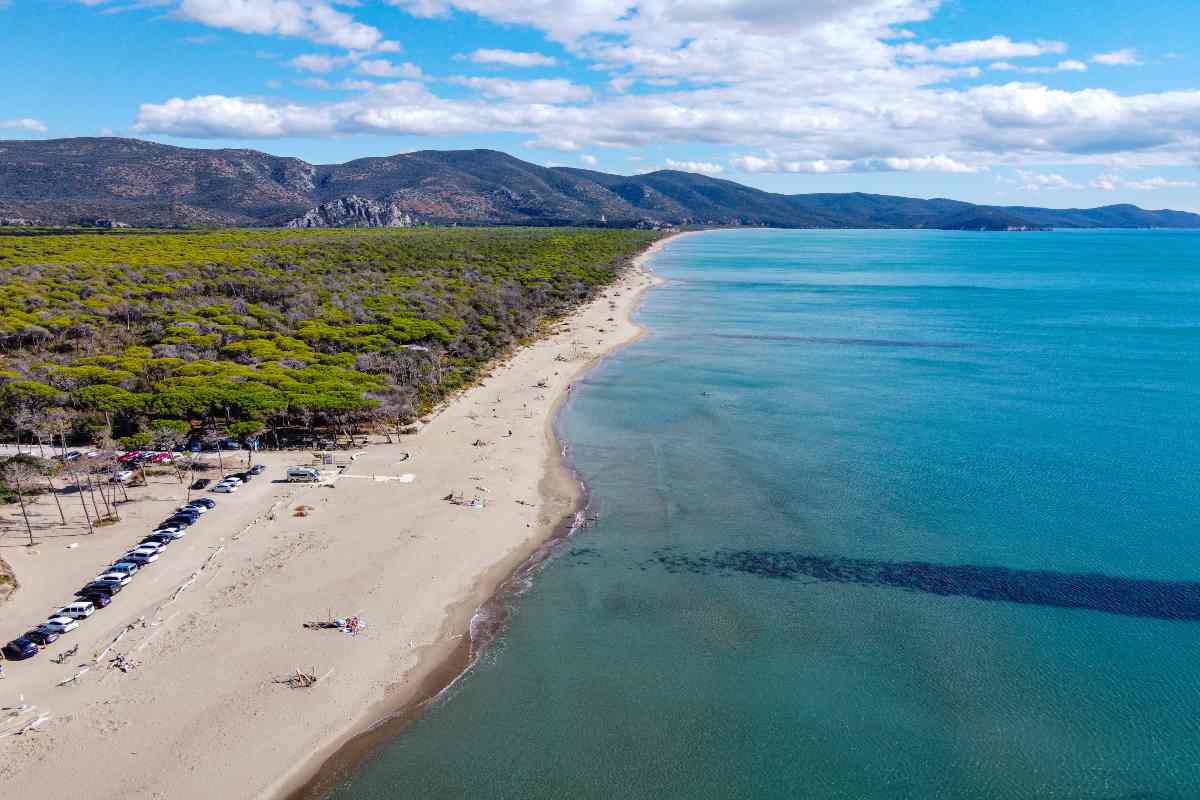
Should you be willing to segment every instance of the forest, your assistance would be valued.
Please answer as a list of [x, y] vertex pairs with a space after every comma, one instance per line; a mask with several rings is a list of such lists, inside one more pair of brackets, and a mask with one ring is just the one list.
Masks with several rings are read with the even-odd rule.
[[469, 385], [491, 361], [537, 334], [540, 325], [593, 296], [659, 234], [629, 229], [418, 228], [407, 229], [233, 230], [181, 233], [128, 231], [66, 235], [0, 235], [0, 436], [10, 441], [144, 447], [209, 435], [230, 435], [278, 446], [281, 432], [402, 427], [459, 388]]

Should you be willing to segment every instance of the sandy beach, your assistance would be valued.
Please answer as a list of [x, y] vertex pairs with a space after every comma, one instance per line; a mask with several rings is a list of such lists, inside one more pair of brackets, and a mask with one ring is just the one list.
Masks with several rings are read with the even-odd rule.
[[[268, 453], [259, 458], [269, 469], [234, 495], [212, 495], [219, 505], [93, 618], [28, 662], [9, 662], [0, 692], [0, 786], [35, 787], [39, 797], [68, 797], [105, 785], [131, 798], [282, 797], [297, 794], [344, 744], [438, 691], [469, 662], [471, 620], [497, 589], [576, 513], [581, 493], [553, 435], [554, 414], [575, 380], [604, 356], [640, 335], [630, 317], [645, 290], [657, 282], [644, 263], [663, 241], [640, 256], [618, 283], [493, 369], [484, 380], [429, 416], [419, 432], [393, 444], [373, 443], [321, 485], [283, 483], [286, 466], [309, 461], [309, 453]], [[157, 476], [121, 509], [123, 522], [86, 534], [79, 505], [64, 508], [74, 524], [39, 530], [39, 545], [30, 549], [10, 510], [0, 548], [21, 586], [0, 608], [0, 634], [7, 640], [36, 624], [184, 499], [184, 488], [171, 476]], [[304, 622], [358, 614], [367, 627], [355, 636], [303, 627]], [[322, 676], [316, 687], [296, 690], [278, 682], [300, 669]], [[59, 521], [52, 498], [42, 497], [34, 508], [37, 521]], [[126, 673], [109, 666], [116, 654], [134, 666]], [[51, 658], [77, 644], [75, 656], [58, 665]], [[36, 729], [12, 735], [39, 719]]]

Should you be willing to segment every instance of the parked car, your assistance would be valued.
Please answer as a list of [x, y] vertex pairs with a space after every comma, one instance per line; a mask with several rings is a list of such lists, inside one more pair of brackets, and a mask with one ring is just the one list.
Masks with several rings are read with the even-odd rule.
[[195, 480], [191, 486], [191, 490], [202, 490], [206, 488], [211, 484], [211, 480], [207, 478], [200, 478]]
[[289, 482], [315, 482], [320, 480], [320, 472], [317, 468], [304, 466], [294, 466], [288, 468], [286, 475]]
[[201, 516], [207, 513], [209, 509], [207, 506], [193, 502], [181, 506], [177, 509], [177, 513], [185, 513], [194, 511]]
[[131, 549], [131, 552], [135, 550], [151, 551], [157, 555], [166, 549], [166, 543], [161, 542], [147, 541], [143, 540], [136, 547]]
[[174, 541], [173, 535], [156, 531], [143, 538], [139, 544], [146, 544], [153, 543], [164, 547]]
[[135, 463], [142, 454], [142, 451], [131, 451], [129, 452], [117, 457], [117, 461], [127, 464]]
[[76, 596], [85, 601], [91, 602], [98, 610], [107, 607], [112, 601], [112, 595], [105, 592], [98, 588], [90, 591], [83, 591], [76, 593]]
[[184, 528], [189, 527], [197, 521], [196, 517], [184, 515], [177, 515], [163, 521], [159, 527], [180, 527]]
[[63, 616], [51, 616], [40, 628], [62, 634], [71, 632], [79, 627], [79, 622], [71, 617]]
[[170, 453], [164, 452], [159, 452], [154, 454], [147, 459], [147, 463], [160, 464], [167, 464], [172, 462], [172, 457]]
[[253, 465], [249, 470], [250, 475], [259, 475], [266, 471], [267, 467], [262, 463]]
[[75, 593], [77, 597], [82, 597], [86, 595], [97, 593], [103, 593], [111, 597], [120, 591], [123, 585], [116, 581], [103, 581], [95, 580], [87, 584]]
[[144, 565], [151, 564], [159, 559], [159, 553], [148, 550], [134, 550], [124, 554], [123, 559]]
[[[186, 536], [186, 530], [180, 526], [174, 525], [169, 526], [161, 526], [152, 531], [150, 536], [159, 537], [166, 537], [167, 542], [182, 538]], [[162, 540], [156, 539], [156, 541], [164, 541]]]
[[217, 493], [233, 493], [241, 486], [240, 482], [236, 483], [230, 482], [222, 482], [215, 485], [210, 491]]
[[74, 450], [66, 453], [65, 458], [66, 461], [72, 461], [76, 460], [80, 458], [82, 454], [78, 450]]
[[118, 483], [126, 483], [132, 480], [135, 474], [135, 472], [131, 470], [120, 470], [113, 475], [111, 482]]
[[191, 502], [191, 504], [199, 504], [203, 505], [210, 510], [216, 507], [216, 502], [210, 498], [201, 497], [196, 499]]
[[83, 620], [93, 615], [95, 611], [95, 606], [90, 602], [82, 600], [70, 603], [58, 609], [55, 613], [56, 616], [66, 617], [77, 620]]
[[128, 584], [131, 579], [129, 576], [119, 573], [106, 572], [97, 576], [93, 581], [97, 583], [115, 583], [122, 587]]
[[2, 651], [5, 658], [11, 660], [22, 660], [34, 657], [38, 654], [39, 650], [38, 645], [31, 640], [25, 637], [20, 637], [11, 641], [4, 646]]
[[59, 638], [60, 634], [54, 631], [39, 626], [39, 627], [25, 633], [23, 637], [33, 642], [41, 647], [51, 644]]
[[131, 562], [119, 561], [108, 567], [108, 572], [118, 572], [126, 574], [132, 577], [139, 571], [139, 566]]

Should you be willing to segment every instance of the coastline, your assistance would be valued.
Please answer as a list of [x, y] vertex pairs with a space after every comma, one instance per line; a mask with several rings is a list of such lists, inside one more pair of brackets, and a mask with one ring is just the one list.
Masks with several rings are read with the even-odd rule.
[[[0, 706], [23, 704], [49, 717], [36, 736], [0, 738], [0, 783], [38, 785], [55, 797], [126, 776], [120, 766], [132, 751], [147, 768], [127, 789], [132, 796], [238, 796], [302, 798], [321, 793], [379, 742], [394, 735], [467, 671], [505, 622], [507, 604], [571, 529], [586, 497], [558, 442], [554, 425], [573, 381], [645, 332], [631, 320], [646, 290], [659, 283], [645, 265], [673, 236], [666, 236], [639, 254], [617, 282], [552, 326], [549, 334], [511, 354], [477, 384], [443, 405], [417, 434], [395, 444], [371, 446], [335, 483], [320, 487], [287, 484], [255, 486], [171, 551], [182, 554], [138, 583], [73, 637], [84, 653], [95, 652], [124, 627], [139, 628], [125, 640], [140, 666], [124, 676], [101, 668], [66, 688], [55, 685], [76, 670], [37, 658], [0, 684]], [[18, 554], [14, 568], [24, 587], [4, 607], [15, 615], [41, 614], [63, 591], [45, 584], [48, 547]], [[89, 538], [67, 558], [83, 558], [80, 575], [120, 537], [157, 513], [152, 506], [130, 509], [128, 524]], [[301, 629], [300, 621], [328, 615], [363, 614], [371, 627], [355, 638]], [[309, 665], [331, 679], [306, 692], [281, 688], [273, 679]], [[483, 499], [480, 510], [445, 503], [446, 488]], [[63, 753], [89, 752], [89, 758], [68, 772], [59, 768]], [[182, 595], [172, 591], [193, 569], [200, 578]], [[273, 469], [296, 457], [278, 453]], [[286, 514], [297, 501], [310, 512]]]
[[[420, 681], [419, 688], [401, 703], [368, 710], [359, 726], [340, 735], [326, 750], [284, 778], [270, 796], [282, 800], [320, 800], [379, 747], [398, 736], [460, 680], [467, 675], [510, 620], [512, 605], [556, 549], [577, 531], [587, 508], [587, 489], [569, 462], [565, 446], [558, 437], [557, 424], [570, 391], [557, 392], [545, 420], [546, 456], [545, 473], [539, 488], [542, 503], [570, 507], [556, 522], [544, 527], [528, 546], [491, 569], [479, 581], [474, 597], [465, 598], [446, 616], [449, 630], [469, 633], [443, 652], [423, 654], [412, 675]], [[694, 232], [678, 232], [657, 240], [632, 260], [631, 271], [649, 275], [649, 281], [638, 287], [623, 311], [624, 322], [635, 329], [632, 335], [617, 342], [573, 371], [571, 381], [576, 381], [648, 332], [632, 320], [648, 291], [664, 282], [649, 269], [649, 262], [668, 242]]]

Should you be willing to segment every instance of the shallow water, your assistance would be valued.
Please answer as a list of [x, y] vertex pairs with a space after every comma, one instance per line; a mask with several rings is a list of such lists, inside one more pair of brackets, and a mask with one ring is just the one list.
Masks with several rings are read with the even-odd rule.
[[1023, 233], [715, 231], [671, 242], [653, 264], [670, 282], [649, 295], [640, 317], [652, 332], [589, 376], [566, 407], [560, 426], [601, 520], [569, 541], [520, 599], [511, 626], [479, 667], [409, 731], [383, 748], [331, 795], [339, 800], [378, 798], [979, 798], [1193, 798], [1200, 794], [1200, 492], [1200, 235], [1192, 232], [1104, 231]]

